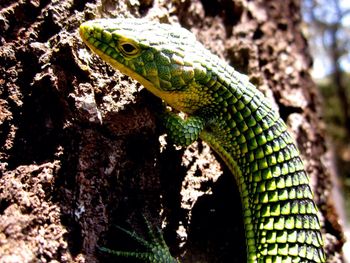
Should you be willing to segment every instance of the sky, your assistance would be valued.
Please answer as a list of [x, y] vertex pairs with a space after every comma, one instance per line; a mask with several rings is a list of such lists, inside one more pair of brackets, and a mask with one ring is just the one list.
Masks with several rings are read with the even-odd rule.
[[[313, 55], [314, 59], [314, 63], [312, 71], [312, 76], [316, 79], [321, 79], [330, 73], [331, 69], [331, 65], [326, 53], [321, 48], [322, 45], [321, 40], [318, 40], [317, 45], [310, 45], [311, 51]], [[341, 66], [345, 71], [350, 72], [350, 55], [348, 54], [348, 55], [343, 57], [341, 61]], [[348, 16], [345, 16], [342, 22], [344, 27], [349, 31], [350, 31], [350, 14], [346, 15]], [[350, 1], [348, 0], [340, 0], [340, 5], [343, 10], [349, 10], [350, 8]], [[332, 15], [328, 15], [328, 19], [332, 19]], [[317, 48], [317, 50], [312, 50], [312, 48]], [[341, 34], [340, 32], [340, 38], [342, 35]]]

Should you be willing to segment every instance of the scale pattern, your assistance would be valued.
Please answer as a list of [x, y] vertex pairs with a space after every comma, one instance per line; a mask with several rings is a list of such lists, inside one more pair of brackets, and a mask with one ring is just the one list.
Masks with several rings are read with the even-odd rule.
[[199, 137], [205, 141], [221, 156], [235, 177], [240, 190], [243, 207], [247, 246], [247, 262], [315, 262], [320, 263], [325, 262], [322, 236], [308, 176], [305, 171], [297, 149], [283, 121], [260, 92], [249, 82], [247, 76], [241, 74], [202, 46], [189, 31], [178, 26], [173, 26], [137, 19], [101, 19], [86, 22], [80, 26], [80, 33], [85, 43], [104, 60], [123, 73], [137, 80], [149, 90], [176, 110], [184, 112], [188, 116], [185, 120], [170, 112], [165, 113], [165, 126], [171, 139], [178, 145], [188, 145]]

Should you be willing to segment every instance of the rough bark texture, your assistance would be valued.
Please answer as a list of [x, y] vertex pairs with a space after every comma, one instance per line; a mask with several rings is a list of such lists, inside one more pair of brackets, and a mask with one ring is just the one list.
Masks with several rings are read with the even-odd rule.
[[318, 94], [309, 74], [311, 63], [307, 50], [307, 43], [301, 32], [300, 4], [298, 0], [274, 1], [264, 0], [176, 1], [156, 0], [102, 1], [11, 0], [0, 2], [0, 148], [1, 168], [0, 189], [0, 262], [117, 262], [118, 259], [98, 251], [97, 245], [117, 249], [135, 249], [135, 242], [113, 226], [120, 225], [141, 232], [145, 230], [142, 218], [143, 213], [154, 226], [163, 226], [165, 237], [175, 255], [179, 256], [183, 262], [245, 262], [245, 243], [239, 196], [233, 178], [220, 160], [201, 141], [181, 151], [159, 140], [160, 130], [154, 111], [161, 107], [161, 102], [143, 89], [136, 83], [112, 69], [88, 51], [79, 38], [76, 30], [82, 21], [103, 17], [128, 16], [142, 17], [171, 23], [178, 22], [195, 33], [206, 46], [241, 72], [249, 75], [252, 82], [272, 100], [295, 137], [312, 180], [324, 230], [328, 262], [343, 262], [341, 252], [343, 236], [332, 201], [332, 185], [323, 130], [319, 117]]

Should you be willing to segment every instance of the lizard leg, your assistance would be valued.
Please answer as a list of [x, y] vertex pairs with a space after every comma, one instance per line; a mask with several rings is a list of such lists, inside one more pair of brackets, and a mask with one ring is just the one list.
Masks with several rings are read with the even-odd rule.
[[174, 263], [179, 262], [174, 258], [173, 258], [165, 241], [162, 234], [160, 229], [153, 230], [150, 224], [146, 218], [144, 218], [148, 230], [147, 236], [147, 240], [135, 233], [123, 228], [119, 226], [116, 226], [118, 229], [125, 233], [145, 248], [145, 251], [123, 251], [115, 250], [104, 247], [99, 247], [100, 251], [115, 255], [115, 256], [129, 258], [138, 259], [142, 262], [155, 263]]
[[196, 116], [191, 116], [184, 119], [172, 112], [167, 111], [161, 115], [162, 119], [164, 120], [164, 124], [165, 128], [170, 140], [175, 144], [181, 146], [188, 146], [199, 138], [199, 135], [205, 126], [206, 122], [202, 117]]

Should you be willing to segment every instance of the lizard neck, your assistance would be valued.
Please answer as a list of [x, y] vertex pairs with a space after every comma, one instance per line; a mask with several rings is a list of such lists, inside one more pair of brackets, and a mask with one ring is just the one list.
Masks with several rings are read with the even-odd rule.
[[324, 262], [323, 243], [317, 213], [317, 209], [313, 201], [313, 194], [310, 187], [308, 178], [293, 139], [289, 134], [286, 126], [277, 113], [272, 110], [270, 105], [261, 93], [254, 88], [252, 84], [241, 78], [239, 73], [232, 72], [232, 82], [225, 85], [225, 76], [219, 89], [214, 91], [222, 95], [217, 97], [221, 100], [215, 102], [214, 111], [205, 113], [215, 115], [214, 120], [201, 132], [200, 137], [210, 145], [222, 158], [234, 176], [240, 190], [247, 247], [247, 262], [281, 262], [285, 259], [302, 259], [306, 262]]

